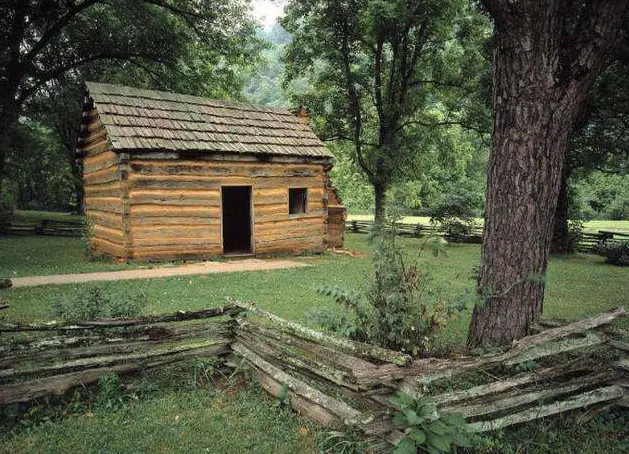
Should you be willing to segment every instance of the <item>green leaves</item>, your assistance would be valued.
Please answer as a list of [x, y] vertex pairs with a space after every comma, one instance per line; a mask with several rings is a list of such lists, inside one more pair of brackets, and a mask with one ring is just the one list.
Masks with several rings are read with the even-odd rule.
[[453, 446], [470, 447], [471, 442], [464, 432], [465, 420], [460, 414], [446, 414], [440, 415], [434, 402], [427, 397], [414, 399], [407, 394], [399, 392], [388, 399], [398, 410], [393, 417], [393, 422], [396, 427], [404, 431], [406, 437], [398, 443], [393, 453], [416, 453], [418, 449], [434, 454], [450, 452]]
[[417, 450], [416, 443], [409, 439], [403, 439], [398, 443], [393, 451], [393, 454], [416, 454]]

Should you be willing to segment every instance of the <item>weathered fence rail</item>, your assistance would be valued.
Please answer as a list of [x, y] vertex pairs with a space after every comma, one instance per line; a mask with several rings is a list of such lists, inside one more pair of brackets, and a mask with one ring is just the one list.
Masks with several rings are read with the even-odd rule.
[[127, 373], [163, 365], [193, 357], [223, 356], [229, 353], [234, 331], [233, 320], [223, 318], [239, 313], [241, 309], [230, 306], [193, 312], [185, 312], [128, 319], [97, 320], [80, 324], [69, 325], [59, 323], [37, 324], [0, 324], [0, 333], [4, 338], [0, 348], [0, 404], [28, 401], [48, 394], [62, 394], [72, 387], [96, 381], [101, 376], [111, 372]]
[[389, 397], [400, 390], [415, 397], [426, 396], [434, 400], [440, 411], [462, 413], [471, 432], [484, 432], [576, 409], [606, 408], [611, 405], [628, 405], [629, 369], [629, 334], [607, 324], [628, 314], [621, 309], [568, 324], [545, 324], [533, 335], [520, 340], [504, 352], [474, 356], [414, 359], [405, 353], [333, 336], [281, 318], [254, 305], [229, 300], [229, 305], [219, 308], [127, 319], [98, 320], [71, 325], [57, 323], [0, 325], [0, 335], [8, 337], [0, 346], [0, 404], [23, 402], [50, 394], [63, 394], [70, 388], [95, 381], [107, 372], [127, 373], [163, 365], [188, 358], [207, 356], [234, 356], [235, 363], [245, 362], [262, 387], [273, 395], [288, 397], [291, 405], [306, 417], [329, 426], [353, 425], [370, 436], [395, 444], [405, 435], [393, 425]]
[[[624, 241], [629, 241], [629, 233], [605, 230], [600, 230], [596, 233], [588, 232], [581, 233], [577, 247], [578, 252], [595, 252], [601, 247]], [[416, 237], [420, 237], [426, 235], [446, 235], [438, 225], [415, 223], [407, 223], [397, 222], [395, 225], [396, 234], [403, 236]], [[347, 220], [345, 226], [347, 232], [356, 233], [368, 233], [372, 231], [374, 226], [374, 222], [367, 220]], [[449, 237], [448, 240], [459, 242], [482, 243], [482, 227], [476, 226], [469, 235], [461, 235]]]
[[442, 412], [461, 412], [467, 420], [469, 431], [484, 432], [579, 408], [616, 404], [626, 405], [627, 381], [623, 380], [629, 372], [629, 363], [624, 356], [629, 349], [629, 339], [623, 331], [616, 331], [614, 335], [601, 328], [615, 319], [627, 315], [623, 309], [562, 326], [555, 327], [523, 339], [505, 352], [497, 354], [449, 359], [428, 358], [413, 360], [402, 353], [381, 349], [375, 351], [364, 344], [334, 338], [280, 318], [249, 304], [233, 303], [267, 321], [263, 323], [238, 316], [233, 351], [247, 361], [263, 388], [277, 396], [287, 391], [293, 407], [306, 416], [326, 425], [352, 424], [368, 434], [396, 444], [404, 435], [392, 425], [390, 396], [400, 390], [414, 396], [430, 396]]

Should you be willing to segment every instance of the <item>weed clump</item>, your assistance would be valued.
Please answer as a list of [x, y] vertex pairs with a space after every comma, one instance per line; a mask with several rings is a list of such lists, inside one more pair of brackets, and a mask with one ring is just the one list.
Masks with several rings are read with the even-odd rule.
[[432, 346], [432, 340], [437, 332], [452, 321], [466, 307], [464, 302], [448, 302], [433, 290], [430, 276], [422, 271], [418, 265], [419, 255], [428, 248], [436, 255], [444, 252], [445, 241], [440, 238], [431, 238], [422, 244], [418, 258], [410, 264], [402, 250], [396, 243], [394, 234], [382, 234], [376, 238], [377, 244], [373, 257], [374, 273], [362, 292], [351, 292], [335, 286], [325, 286], [318, 289], [319, 293], [331, 297], [338, 303], [351, 311], [353, 317], [342, 316], [326, 311], [315, 311], [310, 313], [310, 318], [325, 328], [355, 340], [372, 343], [388, 348], [403, 351], [415, 356], [424, 355]]
[[57, 318], [69, 323], [75, 323], [100, 318], [132, 317], [140, 314], [147, 303], [146, 296], [142, 293], [127, 292], [124, 296], [106, 291], [100, 287], [91, 285], [79, 287], [72, 297], [68, 299], [59, 299], [53, 303], [53, 309]]

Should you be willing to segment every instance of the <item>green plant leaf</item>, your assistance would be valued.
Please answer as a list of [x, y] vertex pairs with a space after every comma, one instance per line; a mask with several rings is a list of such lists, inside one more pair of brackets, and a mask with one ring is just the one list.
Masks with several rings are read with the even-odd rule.
[[410, 431], [409, 436], [417, 445], [422, 445], [426, 440], [426, 436], [425, 432], [420, 429], [416, 428], [415, 428]]
[[420, 419], [415, 411], [411, 409], [404, 409], [404, 414], [410, 426], [417, 424], [420, 420]]
[[437, 420], [425, 425], [426, 429], [427, 429], [431, 432], [438, 435], [443, 435], [447, 433], [448, 431], [448, 426], [447, 426], [442, 422], [439, 420]]
[[393, 422], [396, 427], [406, 427], [409, 425], [405, 415], [401, 413], [396, 413], [393, 418]]
[[463, 447], [472, 447], [472, 442], [471, 438], [464, 434], [459, 431], [455, 431], [452, 435], [452, 440], [455, 445]]
[[437, 435], [430, 433], [426, 433], [427, 438], [426, 442], [428, 446], [432, 446], [441, 452], [449, 452], [451, 443], [450, 437], [446, 437], [442, 435]]
[[389, 402], [396, 406], [397, 408], [402, 409], [409, 406], [413, 404], [414, 400], [411, 396], [405, 393], [400, 392], [395, 395], [389, 398]]
[[392, 453], [393, 454], [416, 454], [417, 450], [416, 444], [412, 440], [405, 438], [400, 441], [396, 446]]

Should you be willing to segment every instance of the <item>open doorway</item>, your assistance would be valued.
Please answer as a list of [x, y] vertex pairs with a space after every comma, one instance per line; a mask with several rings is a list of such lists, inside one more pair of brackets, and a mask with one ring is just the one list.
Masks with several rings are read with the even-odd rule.
[[223, 238], [223, 250], [224, 254], [251, 253], [251, 186], [222, 186], [222, 216]]

